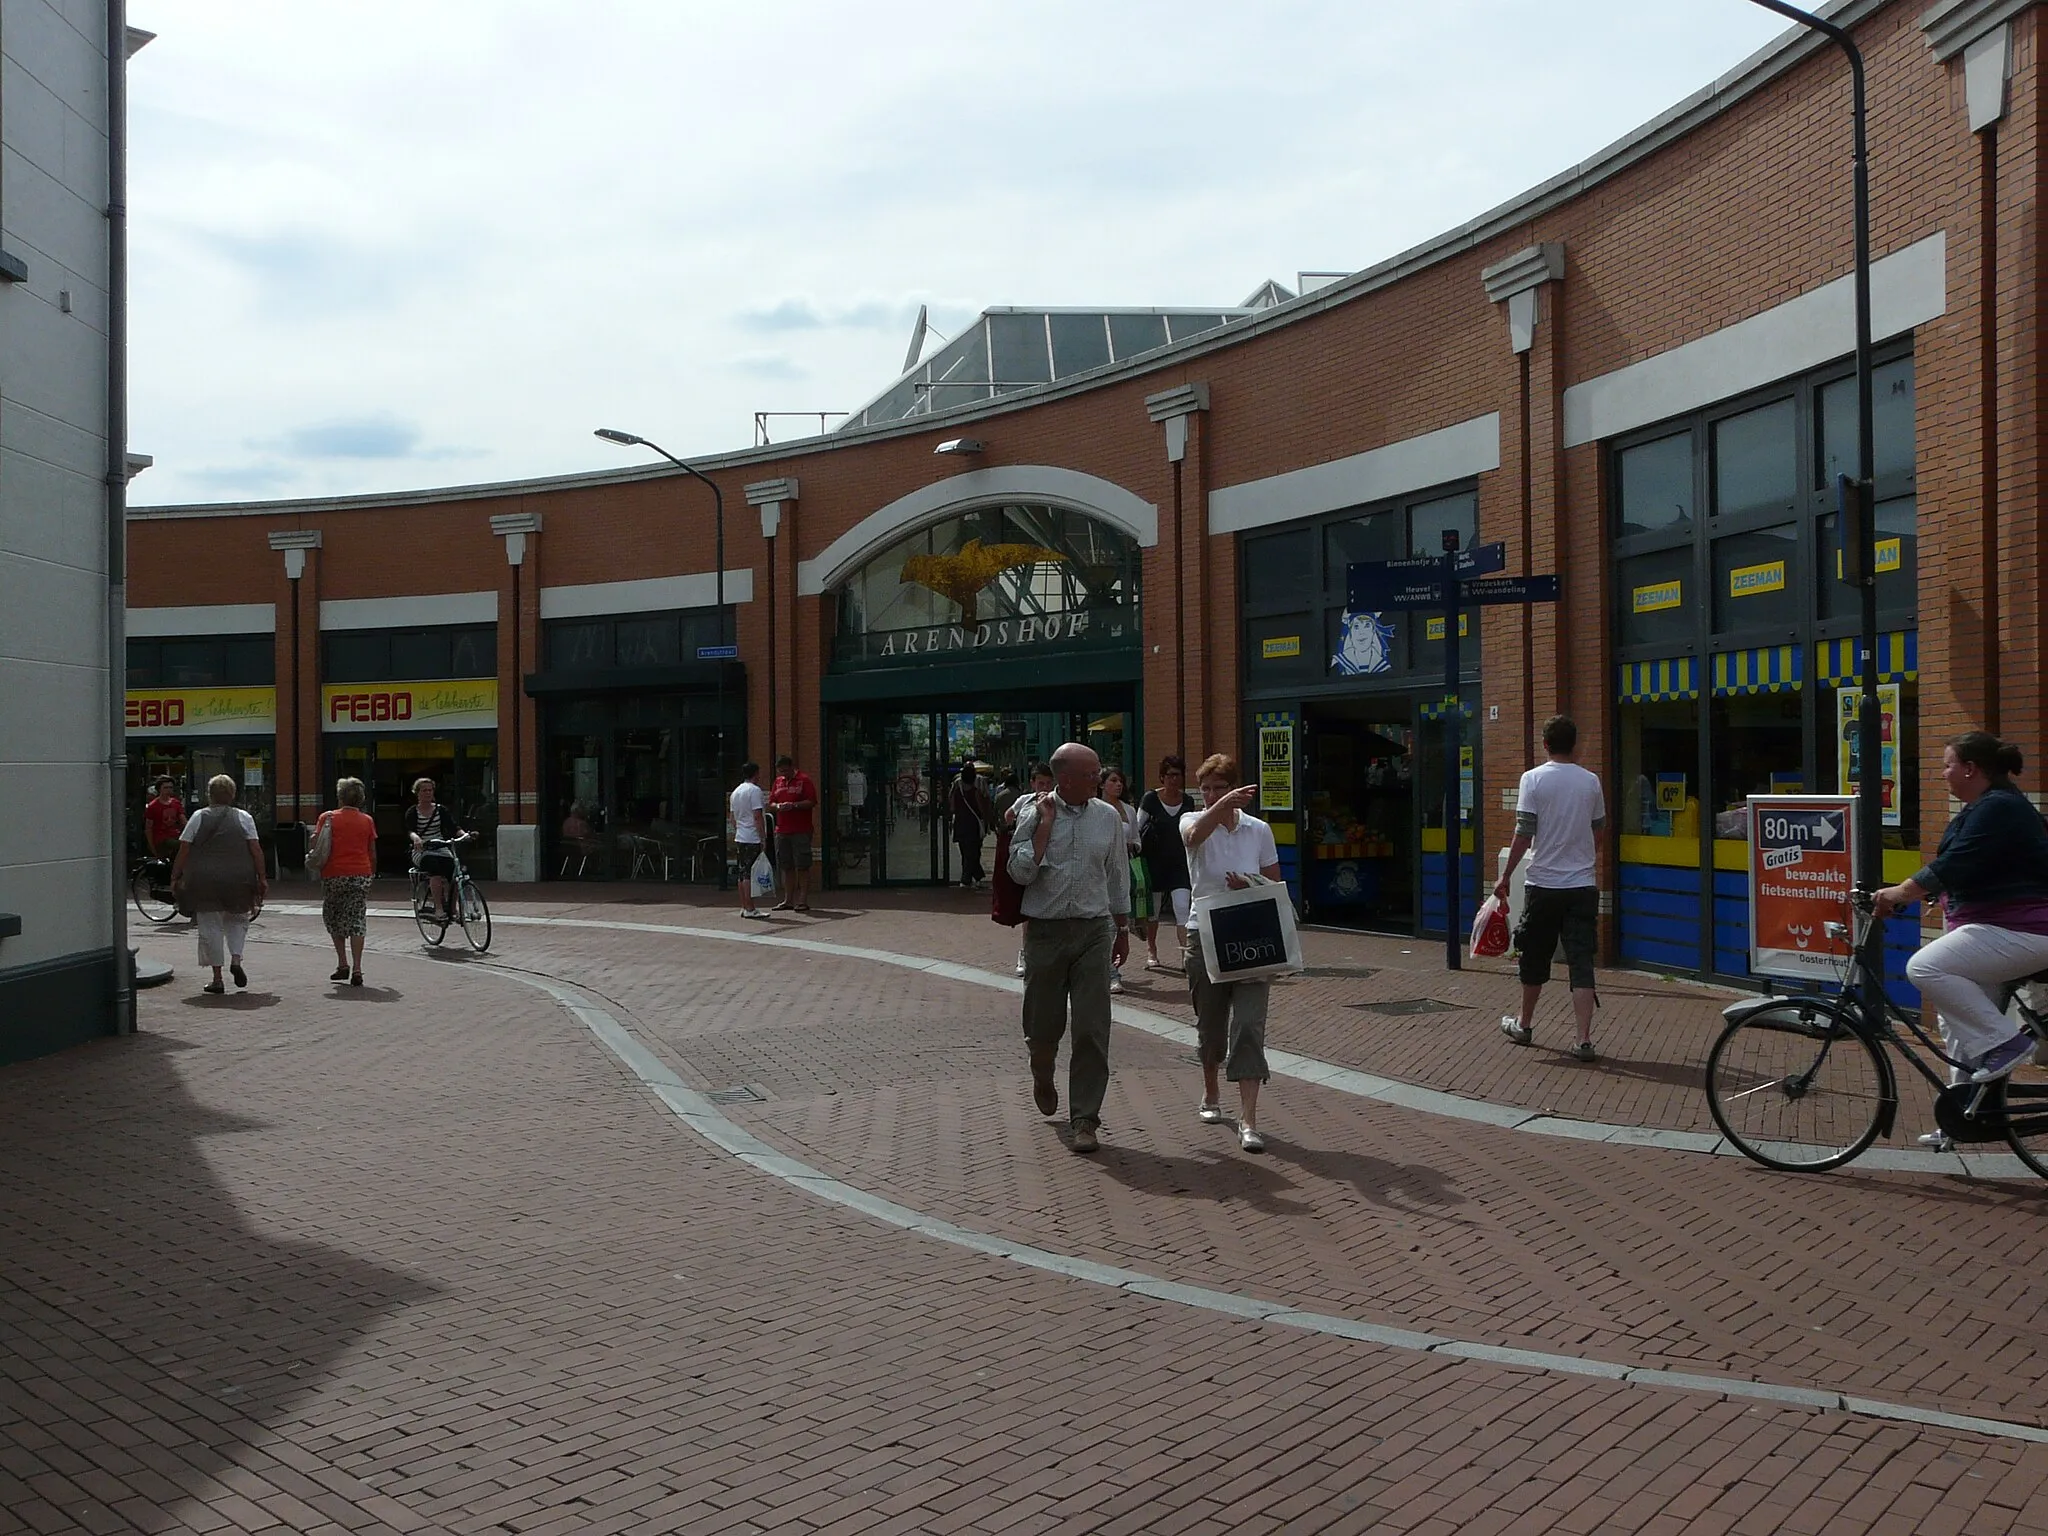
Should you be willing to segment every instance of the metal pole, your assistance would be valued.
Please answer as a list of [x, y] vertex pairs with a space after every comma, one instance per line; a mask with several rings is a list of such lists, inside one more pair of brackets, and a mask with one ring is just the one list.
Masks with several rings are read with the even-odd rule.
[[1445, 769], [1444, 820], [1446, 844], [1446, 968], [1459, 971], [1462, 965], [1459, 924], [1461, 841], [1461, 790], [1462, 702], [1460, 697], [1459, 592], [1456, 564], [1459, 535], [1455, 529], [1443, 533], [1442, 578], [1445, 595], [1445, 635], [1444, 742]]
[[[715, 599], [718, 627], [718, 644], [722, 648], [729, 644], [724, 581], [725, 547], [722, 493], [716, 482], [656, 444], [643, 438], [640, 442], [707, 486], [713, 494], [715, 513]], [[725, 658], [717, 659], [715, 741], [715, 773], [721, 786], [725, 783], [727, 772], [725, 709]], [[728, 863], [722, 857], [718, 862], [718, 888], [722, 891], [730, 888]]]
[[[1849, 64], [1852, 82], [1855, 360], [1860, 494], [1852, 511], [1860, 526], [1840, 530], [1845, 546], [1852, 539], [1867, 555], [1859, 591], [1860, 707], [1858, 727], [1857, 858], [1860, 888], [1868, 892], [1882, 884], [1882, 827], [1883, 807], [1881, 717], [1878, 698], [1878, 633], [1874, 523], [1874, 411], [1872, 373], [1871, 263], [1864, 60], [1848, 30], [1777, 0], [1751, 0], [1755, 4], [1825, 35], [1844, 51]], [[1872, 925], [1870, 961], [1880, 962], [1883, 939], [1880, 928]]]

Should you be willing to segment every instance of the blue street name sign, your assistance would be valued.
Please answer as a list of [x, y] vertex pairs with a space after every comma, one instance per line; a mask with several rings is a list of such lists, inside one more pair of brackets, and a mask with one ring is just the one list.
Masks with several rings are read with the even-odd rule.
[[715, 645], [696, 647], [696, 657], [701, 660], [716, 659], [737, 659], [739, 648], [735, 645]]
[[1503, 541], [1476, 546], [1456, 553], [1454, 557], [1454, 572], [1461, 580], [1488, 575], [1506, 569], [1506, 546]]
[[1462, 599], [1466, 603], [1482, 605], [1549, 602], [1558, 600], [1558, 581], [1555, 575], [1540, 576], [1487, 578], [1460, 583]]

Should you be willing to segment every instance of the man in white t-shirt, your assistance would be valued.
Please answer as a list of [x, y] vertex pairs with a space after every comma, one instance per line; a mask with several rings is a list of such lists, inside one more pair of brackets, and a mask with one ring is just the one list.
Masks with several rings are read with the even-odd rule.
[[764, 811], [767, 796], [758, 782], [760, 768], [758, 762], [748, 761], [742, 765], [742, 780], [729, 796], [729, 820], [740, 876], [739, 883], [742, 918], [765, 920], [766, 914], [757, 910], [752, 877], [753, 865], [765, 850]]
[[1521, 775], [1508, 867], [1493, 891], [1505, 903], [1513, 871], [1534, 847], [1525, 881], [1523, 916], [1515, 934], [1523, 992], [1520, 1013], [1502, 1018], [1500, 1028], [1516, 1044], [1531, 1043], [1531, 1021], [1560, 939], [1566, 954], [1578, 1040], [1570, 1054], [1584, 1062], [1598, 1059], [1590, 1038], [1596, 999], [1594, 965], [1597, 947], [1598, 890], [1596, 873], [1599, 836], [1605, 825], [1604, 797], [1598, 777], [1575, 762], [1577, 730], [1572, 719], [1559, 714], [1544, 722], [1541, 739], [1549, 760]]

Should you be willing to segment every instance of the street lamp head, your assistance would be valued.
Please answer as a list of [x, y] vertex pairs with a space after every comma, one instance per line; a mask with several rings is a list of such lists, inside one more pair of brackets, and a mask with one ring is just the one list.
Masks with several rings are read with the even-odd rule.
[[595, 430], [595, 435], [602, 439], [621, 445], [632, 446], [644, 445], [646, 440], [639, 436], [616, 429], [602, 427]]

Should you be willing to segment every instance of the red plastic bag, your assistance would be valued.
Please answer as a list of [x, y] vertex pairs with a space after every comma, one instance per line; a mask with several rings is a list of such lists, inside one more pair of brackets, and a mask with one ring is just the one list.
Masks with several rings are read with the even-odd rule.
[[1497, 957], [1506, 954], [1510, 946], [1511, 936], [1506, 905], [1496, 896], [1490, 895], [1477, 911], [1472, 925], [1470, 941], [1470, 953], [1473, 958]]
[[1009, 873], [1008, 864], [1013, 832], [1008, 827], [999, 830], [991, 879], [991, 919], [998, 924], [1010, 927], [1018, 926], [1025, 920], [1021, 906], [1024, 889]]

